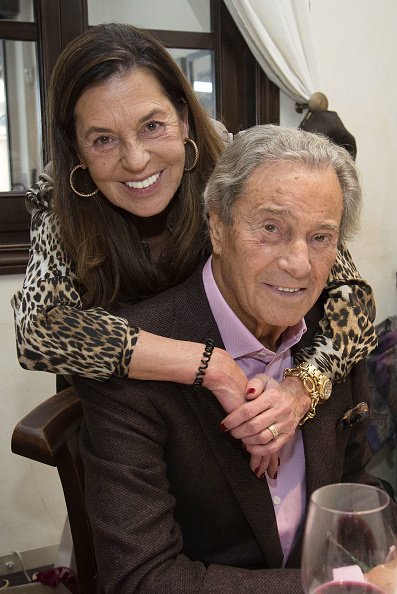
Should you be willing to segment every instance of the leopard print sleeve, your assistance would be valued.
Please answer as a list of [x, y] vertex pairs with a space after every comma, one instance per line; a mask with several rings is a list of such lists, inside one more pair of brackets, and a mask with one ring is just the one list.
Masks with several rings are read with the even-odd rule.
[[316, 336], [312, 346], [297, 352], [296, 357], [296, 363], [306, 361], [314, 365], [336, 382], [343, 381], [353, 365], [367, 356], [377, 346], [377, 337], [373, 324], [375, 317], [375, 304], [371, 288], [360, 276], [346, 247], [342, 246], [338, 252], [336, 261], [332, 269], [327, 283], [326, 290], [328, 297], [325, 304], [325, 316], [320, 323], [320, 331]]
[[27, 198], [32, 211], [31, 240], [30, 259], [22, 289], [12, 299], [15, 320], [17, 349], [20, 365], [26, 369], [45, 371], [66, 375], [80, 375], [102, 381], [108, 379], [114, 374], [127, 377], [129, 364], [138, 335], [138, 329], [129, 326], [125, 319], [114, 316], [100, 308], [82, 310], [81, 289], [73, 271], [73, 265], [62, 246], [59, 225], [56, 215], [49, 209], [48, 180], [42, 180], [42, 184], [31, 191]]

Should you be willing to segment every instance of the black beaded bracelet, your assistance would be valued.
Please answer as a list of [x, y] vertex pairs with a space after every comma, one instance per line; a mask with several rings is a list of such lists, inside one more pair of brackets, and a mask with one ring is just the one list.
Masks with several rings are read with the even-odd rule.
[[210, 360], [214, 349], [214, 343], [212, 339], [205, 340], [205, 349], [203, 353], [200, 366], [198, 367], [198, 371], [196, 375], [195, 379], [193, 383], [193, 388], [198, 391], [202, 386], [204, 377]]

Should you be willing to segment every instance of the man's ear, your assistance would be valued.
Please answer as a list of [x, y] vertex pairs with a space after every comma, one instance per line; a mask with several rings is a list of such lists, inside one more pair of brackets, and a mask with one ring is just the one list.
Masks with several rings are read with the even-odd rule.
[[214, 255], [220, 255], [222, 248], [224, 233], [224, 224], [219, 217], [214, 211], [211, 211], [209, 215], [209, 227], [210, 237], [212, 245], [212, 250]]

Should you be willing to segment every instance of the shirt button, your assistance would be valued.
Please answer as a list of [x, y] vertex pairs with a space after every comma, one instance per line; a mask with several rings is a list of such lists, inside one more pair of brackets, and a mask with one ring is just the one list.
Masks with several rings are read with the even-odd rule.
[[273, 501], [275, 505], [279, 505], [281, 502], [281, 498], [278, 496], [274, 496]]

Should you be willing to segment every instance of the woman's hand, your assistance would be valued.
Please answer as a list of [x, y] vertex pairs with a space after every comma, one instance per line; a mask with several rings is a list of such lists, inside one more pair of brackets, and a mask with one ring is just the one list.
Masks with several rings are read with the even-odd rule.
[[[274, 381], [264, 375], [259, 379], [253, 380], [247, 384], [247, 378], [242, 370], [228, 353], [221, 349], [216, 348], [213, 352], [209, 365], [203, 380], [203, 385], [207, 388], [212, 391], [226, 412], [239, 411], [245, 406], [247, 393], [255, 387], [255, 391], [259, 394], [263, 391], [267, 380]], [[273, 456], [266, 454], [264, 458], [261, 455], [251, 454], [250, 467], [253, 472], [260, 478], [264, 478], [266, 471], [273, 479], [277, 471], [278, 463], [278, 456]], [[224, 431], [228, 428], [222, 423], [220, 429]], [[243, 442], [244, 449], [248, 449], [247, 445]], [[266, 378], [265, 382], [262, 378]]]
[[[282, 446], [293, 437], [300, 420], [310, 408], [310, 398], [299, 378], [291, 377], [286, 378], [279, 384], [274, 380], [263, 374], [253, 379], [248, 383], [246, 398], [250, 400], [236, 409], [223, 420], [224, 429], [231, 432], [232, 436], [242, 440], [251, 456], [251, 468], [258, 477], [263, 477], [266, 470], [271, 478], [275, 476], [279, 462], [278, 453]], [[271, 425], [278, 433], [278, 437], [274, 438], [272, 432], [267, 428]], [[256, 462], [260, 456], [261, 460], [259, 467]]]

